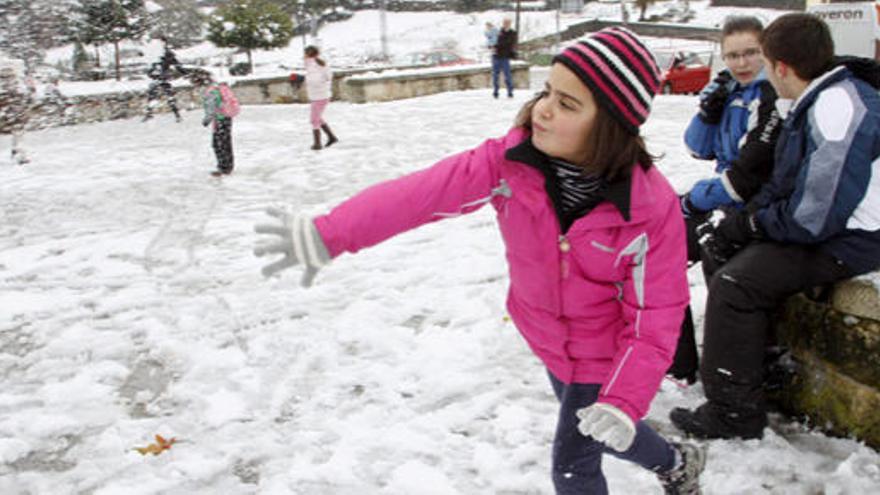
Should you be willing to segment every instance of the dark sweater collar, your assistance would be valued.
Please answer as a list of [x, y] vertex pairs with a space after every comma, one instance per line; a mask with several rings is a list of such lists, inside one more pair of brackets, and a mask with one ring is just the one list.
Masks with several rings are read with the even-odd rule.
[[[530, 136], [520, 144], [507, 150], [505, 154], [506, 159], [523, 163], [537, 169], [545, 174], [552, 171], [553, 166], [549, 157], [534, 146]], [[630, 221], [631, 191], [631, 177], [627, 176], [609, 183], [599, 194], [603, 200], [608, 201], [616, 207], [626, 221]]]

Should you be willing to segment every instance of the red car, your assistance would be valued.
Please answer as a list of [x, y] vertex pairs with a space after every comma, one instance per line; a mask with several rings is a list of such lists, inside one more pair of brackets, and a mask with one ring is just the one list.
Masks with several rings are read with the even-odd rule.
[[697, 93], [710, 82], [711, 69], [698, 53], [679, 51], [672, 53], [657, 53], [658, 61], [663, 72], [661, 83], [661, 93], [666, 94], [682, 94]]

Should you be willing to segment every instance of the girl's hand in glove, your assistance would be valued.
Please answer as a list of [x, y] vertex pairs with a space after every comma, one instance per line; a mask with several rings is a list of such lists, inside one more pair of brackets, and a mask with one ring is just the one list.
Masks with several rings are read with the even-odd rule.
[[266, 255], [281, 254], [282, 258], [263, 267], [262, 274], [267, 277], [274, 275], [284, 269], [301, 263], [306, 268], [300, 283], [303, 287], [310, 287], [319, 269], [329, 263], [331, 258], [321, 236], [310, 217], [303, 215], [293, 216], [282, 210], [275, 208], [268, 208], [265, 212], [277, 221], [270, 223], [256, 224], [254, 231], [260, 234], [266, 234], [272, 237], [259, 243], [254, 250], [254, 254], [259, 257]]
[[635, 438], [636, 429], [634, 424], [627, 414], [616, 407], [605, 403], [595, 403], [590, 406], [578, 410], [576, 414], [580, 421], [577, 429], [585, 436], [590, 436], [595, 440], [603, 443], [608, 447], [619, 452], [623, 452], [629, 449]]

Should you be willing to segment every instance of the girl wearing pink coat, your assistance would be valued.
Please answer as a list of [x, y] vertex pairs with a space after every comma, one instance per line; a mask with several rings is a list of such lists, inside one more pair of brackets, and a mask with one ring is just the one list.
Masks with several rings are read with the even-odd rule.
[[257, 225], [256, 232], [274, 236], [255, 250], [256, 255], [279, 254], [284, 256], [262, 270], [268, 276], [293, 265], [304, 265], [303, 286], [309, 286], [320, 268], [342, 253], [353, 253], [420, 225], [476, 210], [489, 203], [495, 209], [506, 252], [511, 280], [506, 309], [533, 352], [545, 364], [560, 408], [553, 448], [553, 480], [557, 494], [597, 494], [608, 493], [600, 462], [605, 453], [634, 462], [656, 472], [667, 494], [699, 493], [699, 478], [706, 454], [694, 445], [669, 443], [642, 421], [671, 362], [688, 298], [684, 224], [677, 196], [646, 151], [639, 133], [659, 84], [659, 72], [652, 55], [632, 32], [614, 27], [594, 33], [555, 56], [545, 89], [525, 105], [508, 135], [487, 141], [471, 150], [447, 158], [422, 171], [370, 187], [315, 219], [270, 209], [281, 224]]

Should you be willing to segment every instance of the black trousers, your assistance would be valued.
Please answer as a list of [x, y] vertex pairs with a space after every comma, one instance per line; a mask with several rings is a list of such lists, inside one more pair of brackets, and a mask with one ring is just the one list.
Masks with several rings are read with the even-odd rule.
[[175, 94], [170, 83], [166, 81], [158, 81], [150, 84], [147, 96], [148, 100], [148, 112], [152, 111], [151, 110], [149, 103], [160, 98], [160, 92], [164, 93], [168, 104], [174, 114], [179, 117], [179, 111], [177, 107]]
[[234, 167], [234, 161], [231, 136], [232, 128], [232, 121], [229, 117], [215, 120], [215, 126], [212, 137], [212, 145], [217, 161], [217, 168], [222, 172], [228, 173], [232, 171]]
[[771, 318], [776, 309], [789, 297], [806, 289], [835, 282], [855, 275], [845, 265], [814, 246], [761, 242], [748, 245], [714, 273], [709, 282], [704, 328], [703, 357], [700, 372], [705, 394], [710, 403], [727, 410], [741, 411], [743, 415], [764, 414], [765, 406], [762, 386], [765, 347], [772, 334]]

